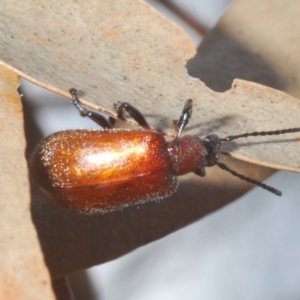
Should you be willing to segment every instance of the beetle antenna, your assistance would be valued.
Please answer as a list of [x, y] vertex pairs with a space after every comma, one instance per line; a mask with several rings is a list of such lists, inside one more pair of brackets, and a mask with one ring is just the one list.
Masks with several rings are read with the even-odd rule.
[[[242, 134], [238, 135], [228, 136], [225, 138], [220, 139], [221, 141], [226, 142], [234, 140], [240, 138], [252, 136], [258, 136], [275, 135], [279, 135], [283, 134], [290, 133], [300, 132], [300, 127], [296, 128], [291, 128], [279, 130], [271, 131], [263, 131], [247, 133]], [[228, 167], [228, 166], [222, 163], [218, 162], [217, 165], [222, 169], [227, 171], [233, 175], [234, 176], [251, 183], [260, 187], [276, 195], [280, 196], [282, 195], [281, 191], [278, 190], [261, 182], [245, 176], [236, 172]]]
[[281, 191], [278, 190], [261, 182], [248, 177], [238, 173], [235, 171], [229, 168], [226, 164], [219, 162], [218, 161], [217, 165], [222, 169], [229, 172], [230, 173], [234, 176], [239, 178], [245, 181], [249, 182], [266, 190], [270, 192], [276, 194], [274, 195], [280, 196], [282, 195]]
[[227, 136], [226, 138], [222, 138], [221, 141], [225, 141], [225, 142], [234, 140], [235, 139], [252, 136], [258, 136], [275, 135], [279, 135], [289, 133], [300, 132], [300, 127], [296, 128], [292, 128], [280, 130], [270, 131], [265, 131], [248, 133], [240, 134], [241, 135]]

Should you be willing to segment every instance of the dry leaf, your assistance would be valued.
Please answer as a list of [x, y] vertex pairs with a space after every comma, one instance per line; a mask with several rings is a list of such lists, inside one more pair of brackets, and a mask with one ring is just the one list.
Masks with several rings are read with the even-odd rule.
[[[46, 1], [37, 3], [30, 1], [17, 3], [5, 0], [0, 17], [0, 59], [23, 77], [60, 94], [68, 96], [67, 90], [73, 86], [84, 90], [84, 98], [102, 106], [105, 113], [112, 114], [109, 110], [114, 101], [119, 100], [131, 102], [143, 111], [153, 127], [169, 130], [170, 120], [177, 119], [186, 98], [193, 98], [195, 103], [194, 113], [187, 133], [215, 132], [222, 136], [236, 133], [240, 126], [241, 131], [263, 130], [300, 126], [296, 116], [300, 114], [300, 108], [297, 100], [281, 93], [258, 85], [237, 80], [233, 89], [225, 93], [216, 93], [197, 80], [187, 76], [184, 63], [195, 55], [195, 50], [189, 38], [179, 29], [143, 3], [126, 0], [112, 1], [95, 1], [75, 3], [70, 1]], [[159, 238], [213, 211], [232, 201], [249, 189], [250, 185], [212, 167], [204, 179], [189, 175], [183, 178], [177, 194], [159, 203], [152, 203], [97, 217], [75, 215], [61, 209], [39, 196], [33, 197], [32, 214], [49, 268], [53, 276], [57, 276], [113, 259], [149, 242]], [[220, 46], [215, 52], [206, 52], [201, 61], [206, 67], [213, 66], [214, 58], [223, 55], [223, 64], [207, 75], [211, 82], [223, 82], [235, 72], [226, 72], [232, 53], [229, 43], [225, 53]], [[235, 155], [251, 161], [265, 159], [265, 143], [254, 146], [249, 138], [247, 147], [234, 147]], [[259, 179], [267, 177], [272, 171], [227, 158], [228, 164], [247, 175]], [[286, 160], [269, 155], [267, 163], [272, 166], [297, 169], [300, 163], [289, 160], [289, 152]], [[241, 70], [246, 74], [255, 74], [256, 70], [254, 64]], [[290, 142], [290, 151], [297, 153], [299, 143], [295, 140]], [[294, 16], [292, 12], [280, 21], [288, 26]], [[220, 29], [211, 34], [207, 41], [218, 37]], [[276, 143], [268, 144], [269, 151], [277, 148]], [[266, 18], [274, 18], [271, 13], [260, 20], [262, 24]], [[277, 104], [279, 98], [290, 106]], [[269, 42], [264, 48], [275, 50]], [[240, 57], [235, 54], [234, 59], [239, 62]], [[230, 20], [230, 9], [225, 17]], [[238, 63], [230, 69], [236, 71]], [[230, 25], [241, 28], [236, 22]], [[205, 41], [202, 49], [207, 50]], [[242, 30], [247, 31], [248, 24]], [[276, 119], [281, 114], [284, 118]], [[249, 13], [244, 9], [243, 14]]]
[[19, 80], [18, 75], [0, 65], [0, 99], [1, 105], [0, 115], [1, 125], [0, 138], [1, 142], [0, 155], [0, 184], [1, 188], [0, 209], [1, 230], [0, 233], [0, 251], [1, 255], [0, 266], [0, 299], [40, 299], [42, 294], [44, 299], [54, 299], [51, 289], [51, 283], [48, 271], [45, 267], [36, 231], [32, 223], [30, 207], [30, 201], [28, 177], [26, 160], [24, 156], [25, 146], [25, 140], [23, 130], [23, 118], [21, 101], [17, 91], [19, 84]]

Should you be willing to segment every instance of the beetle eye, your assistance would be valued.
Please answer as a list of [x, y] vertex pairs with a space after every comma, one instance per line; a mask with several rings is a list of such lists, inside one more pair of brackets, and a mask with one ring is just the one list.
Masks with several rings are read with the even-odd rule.
[[207, 151], [206, 166], [211, 166], [215, 165], [218, 161], [220, 154], [221, 145], [221, 141], [219, 137], [218, 136], [214, 134], [210, 134], [205, 137], [203, 141], [204, 141], [206, 148], [207, 146]]

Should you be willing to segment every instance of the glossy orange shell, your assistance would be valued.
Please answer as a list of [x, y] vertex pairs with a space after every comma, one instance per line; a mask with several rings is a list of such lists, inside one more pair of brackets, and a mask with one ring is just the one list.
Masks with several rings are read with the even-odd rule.
[[101, 130], [70, 130], [55, 133], [44, 140], [36, 149], [29, 164], [30, 170], [35, 182], [43, 193], [49, 198], [60, 205], [77, 212], [89, 213], [91, 214], [119, 209], [129, 205], [162, 198], [174, 193], [177, 187], [177, 180], [172, 169], [171, 162], [164, 137], [159, 133], [151, 131]]

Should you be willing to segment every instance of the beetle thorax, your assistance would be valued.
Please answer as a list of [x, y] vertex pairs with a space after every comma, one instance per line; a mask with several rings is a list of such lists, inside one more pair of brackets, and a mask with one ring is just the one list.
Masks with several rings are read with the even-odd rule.
[[220, 154], [221, 142], [218, 136], [213, 134], [203, 137], [188, 135], [168, 143], [168, 149], [171, 160], [173, 165], [173, 169], [176, 175], [181, 175], [186, 174], [190, 172], [194, 172], [198, 173], [206, 167], [215, 165], [218, 161], [219, 156]]

